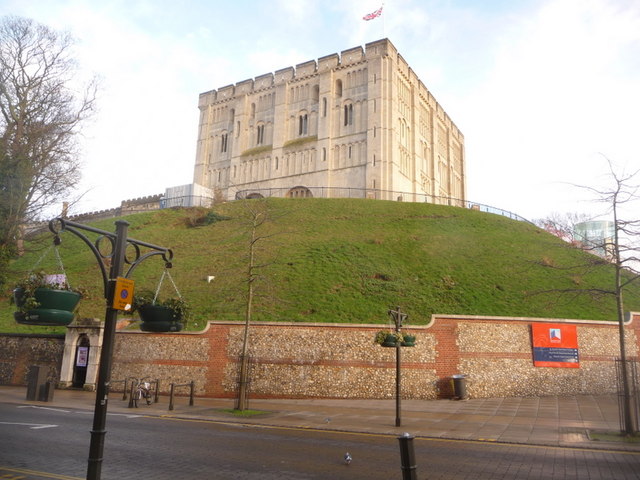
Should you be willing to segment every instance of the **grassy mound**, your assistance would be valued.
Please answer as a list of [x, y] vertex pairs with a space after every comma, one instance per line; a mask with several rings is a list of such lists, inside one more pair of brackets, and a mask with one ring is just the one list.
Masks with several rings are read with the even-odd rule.
[[[174, 259], [170, 274], [183, 297], [192, 305], [193, 317], [189, 329], [201, 329], [207, 320], [243, 320], [245, 315], [249, 257], [249, 243], [252, 231], [255, 235], [253, 320], [273, 321], [387, 323], [387, 308], [398, 305], [409, 314], [409, 324], [427, 324], [432, 313], [616, 320], [613, 296], [594, 297], [584, 293], [560, 294], [561, 290], [611, 289], [614, 269], [594, 256], [571, 247], [533, 225], [482, 212], [438, 205], [351, 199], [270, 199], [230, 202], [216, 206], [212, 211], [197, 208], [161, 210], [128, 216], [129, 237], [173, 249]], [[72, 286], [83, 286], [90, 295], [81, 301], [80, 316], [104, 318], [102, 282], [96, 262], [89, 248], [72, 234], [64, 231], [59, 249], [64, 268]], [[41, 258], [52, 242], [50, 232], [27, 243], [27, 254], [11, 263], [10, 279], [18, 280], [39, 263], [36, 269], [58, 274], [59, 267], [52, 251]], [[148, 259], [132, 273], [138, 289], [157, 289], [164, 265], [159, 256]], [[50, 328], [20, 326], [13, 321], [9, 283], [0, 300], [0, 332], [56, 331]], [[640, 282], [626, 292], [625, 309], [640, 310]], [[91, 223], [95, 227], [115, 232], [114, 219]], [[161, 287], [161, 297], [175, 294], [171, 281], [166, 278]]]

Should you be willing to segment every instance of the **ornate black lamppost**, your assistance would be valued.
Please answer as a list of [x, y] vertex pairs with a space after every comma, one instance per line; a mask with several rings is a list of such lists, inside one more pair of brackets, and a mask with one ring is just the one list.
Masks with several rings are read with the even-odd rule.
[[389, 310], [388, 312], [395, 324], [395, 330], [397, 338], [396, 345], [396, 417], [395, 424], [397, 427], [401, 426], [401, 347], [401, 341], [399, 341], [402, 326], [404, 321], [407, 319], [408, 315], [402, 312], [399, 306], [394, 310]]
[[[86, 480], [100, 480], [103, 455], [108, 396], [118, 308], [114, 302], [117, 278], [127, 278], [141, 262], [154, 255], [161, 255], [165, 262], [166, 267], [170, 268], [173, 254], [170, 249], [132, 239], [127, 237], [128, 222], [121, 220], [115, 222], [116, 234], [73, 222], [61, 218], [57, 218], [49, 222], [49, 229], [55, 234], [54, 243], [60, 244], [60, 232], [67, 231], [79, 237], [92, 251], [98, 263], [102, 274], [106, 304], [105, 323], [96, 390], [96, 398]], [[99, 235], [94, 243], [79, 230], [95, 233]], [[129, 245], [133, 247], [133, 258], [126, 258], [125, 251]], [[130, 266], [124, 275], [122, 274], [125, 262]], [[104, 242], [107, 242], [108, 252], [103, 253]], [[151, 249], [142, 254], [141, 247]], [[107, 275], [107, 266], [110, 262], [110, 269]]]

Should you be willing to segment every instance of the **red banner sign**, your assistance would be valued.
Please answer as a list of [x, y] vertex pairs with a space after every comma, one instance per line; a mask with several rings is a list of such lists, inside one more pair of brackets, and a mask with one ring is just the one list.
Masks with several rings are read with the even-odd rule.
[[534, 366], [541, 367], [579, 368], [579, 359], [577, 335], [577, 325], [537, 323], [532, 325], [532, 337]]

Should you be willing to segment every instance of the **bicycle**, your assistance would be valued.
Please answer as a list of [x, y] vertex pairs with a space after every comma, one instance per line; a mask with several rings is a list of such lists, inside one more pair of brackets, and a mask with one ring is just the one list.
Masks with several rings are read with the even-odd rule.
[[151, 383], [147, 381], [138, 381], [137, 384], [136, 389], [133, 396], [133, 402], [135, 407], [138, 408], [138, 402], [142, 400], [142, 399], [146, 400], [146, 404], [149, 405], [151, 404], [151, 395], [152, 397], [151, 388]]

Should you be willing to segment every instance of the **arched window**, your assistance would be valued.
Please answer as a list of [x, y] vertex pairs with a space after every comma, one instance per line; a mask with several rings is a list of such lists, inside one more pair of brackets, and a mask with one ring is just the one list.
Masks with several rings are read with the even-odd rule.
[[401, 118], [399, 124], [400, 122], [400, 143], [403, 147], [407, 148], [408, 147], [410, 131], [405, 120]]
[[338, 79], [335, 84], [335, 90], [336, 96], [341, 97], [342, 95], [342, 81]]
[[301, 136], [307, 135], [308, 129], [308, 116], [306, 113], [304, 114], [299, 115], [299, 128], [298, 135]]
[[228, 146], [228, 135], [229, 134], [225, 133], [221, 135], [221, 153], [223, 153], [227, 152]]
[[256, 131], [257, 129], [256, 145], [262, 145], [264, 142], [264, 124], [260, 124], [259, 126], [258, 124]]
[[323, 101], [322, 114], [323, 117], [326, 117], [327, 113], [327, 101], [326, 97], [323, 97]]
[[312, 95], [312, 99], [315, 103], [319, 102], [319, 85], [315, 85], [313, 86]]
[[353, 104], [349, 104], [344, 106], [344, 126], [353, 125], [353, 119], [354, 113], [353, 108]]

